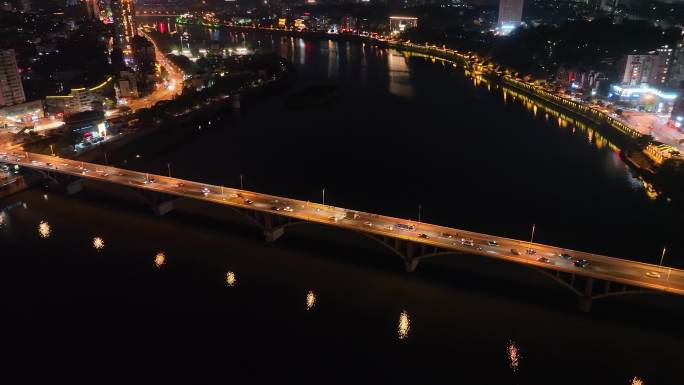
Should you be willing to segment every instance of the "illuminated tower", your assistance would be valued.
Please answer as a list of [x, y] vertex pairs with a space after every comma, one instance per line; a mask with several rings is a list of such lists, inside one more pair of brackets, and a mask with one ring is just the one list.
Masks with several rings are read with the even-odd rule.
[[523, 0], [500, 0], [497, 28], [500, 34], [507, 34], [520, 25], [522, 20], [523, 6]]

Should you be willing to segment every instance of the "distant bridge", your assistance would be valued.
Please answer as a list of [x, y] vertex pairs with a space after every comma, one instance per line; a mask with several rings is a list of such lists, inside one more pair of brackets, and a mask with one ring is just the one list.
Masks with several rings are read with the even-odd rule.
[[219, 204], [233, 209], [263, 231], [266, 240], [272, 242], [282, 236], [287, 227], [302, 223], [316, 223], [356, 231], [368, 237], [401, 258], [407, 271], [413, 272], [422, 259], [455, 254], [471, 254], [506, 261], [533, 268], [577, 295], [581, 311], [589, 311], [593, 300], [607, 297], [644, 292], [684, 295], [684, 270], [571, 250], [548, 245], [501, 237], [337, 207], [232, 188], [218, 186], [44, 155], [18, 151], [0, 152], [0, 163], [20, 165], [40, 172], [49, 180], [60, 185], [70, 194], [81, 191], [83, 179], [112, 183], [132, 188], [151, 206], [157, 215], [162, 215], [172, 210], [176, 198], [187, 198]]

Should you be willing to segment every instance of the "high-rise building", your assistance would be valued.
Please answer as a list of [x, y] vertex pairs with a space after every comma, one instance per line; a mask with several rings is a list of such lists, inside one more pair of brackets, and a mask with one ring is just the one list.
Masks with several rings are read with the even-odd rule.
[[683, 81], [684, 83], [684, 33], [683, 37], [676, 46], [673, 53], [672, 62], [670, 69], [668, 82], [668, 86], [672, 88], [678, 88]]
[[497, 27], [497, 31], [501, 34], [508, 34], [522, 23], [523, 5], [523, 0], [500, 0], [499, 5], [499, 10]]
[[663, 46], [656, 51], [653, 51], [646, 54], [628, 55], [624, 58], [625, 65], [622, 80], [623, 85], [635, 86], [648, 85], [655, 87], [662, 87], [667, 83], [672, 57], [672, 49], [667, 46]]
[[26, 99], [21, 79], [21, 76], [17, 64], [14, 49], [8, 49], [6, 50], [0, 50], [0, 106], [6, 106], [23, 103]]

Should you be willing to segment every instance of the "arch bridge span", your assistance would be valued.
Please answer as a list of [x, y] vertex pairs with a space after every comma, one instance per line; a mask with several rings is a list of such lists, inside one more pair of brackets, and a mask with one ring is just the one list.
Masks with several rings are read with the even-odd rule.
[[[66, 186], [66, 193], [80, 192], [82, 180], [86, 179], [126, 186], [135, 190], [152, 206], [156, 214], [162, 215], [172, 210], [174, 199], [185, 198], [209, 202], [230, 207], [262, 230], [267, 241], [276, 241], [288, 226], [304, 222], [315, 223], [359, 232], [373, 239], [402, 259], [407, 271], [413, 272], [421, 260], [451, 254], [469, 254], [501, 260], [533, 268], [569, 289], [579, 297], [580, 308], [588, 312], [593, 300], [620, 295], [648, 292], [670, 293], [684, 296], [684, 270], [677, 269], [524, 241], [420, 222], [250, 191], [202, 183], [44, 155], [18, 151], [0, 151], [0, 163], [14, 164], [41, 172], [48, 181]], [[577, 261], [584, 260], [586, 265]]]

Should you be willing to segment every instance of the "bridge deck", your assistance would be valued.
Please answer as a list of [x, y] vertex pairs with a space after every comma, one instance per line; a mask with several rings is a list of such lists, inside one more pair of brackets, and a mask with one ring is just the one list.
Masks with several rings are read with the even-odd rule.
[[[554, 246], [518, 240], [408, 220], [260, 193], [127, 170], [44, 155], [16, 151], [0, 152], [0, 162], [14, 164], [39, 170], [60, 173], [86, 179], [102, 181], [166, 194], [268, 213], [299, 220], [317, 223], [436, 247], [443, 250], [484, 256], [520, 264], [574, 274], [642, 288], [684, 295], [684, 270], [677, 269], [561, 248]], [[583, 268], [575, 266], [573, 262], [560, 256], [563, 252], [575, 258], [589, 260], [589, 265]], [[415, 230], [401, 230], [396, 224], [414, 225]], [[474, 247], [461, 242], [462, 238], [474, 240]], [[648, 271], [657, 273], [661, 276], [657, 278], [647, 276]], [[537, 252], [532, 255], [524, 251], [531, 247]], [[549, 262], [538, 261], [539, 256], [547, 257]], [[348, 213], [356, 213], [357, 217], [352, 219]], [[520, 255], [513, 254], [512, 249], [518, 250]], [[152, 183], [146, 183], [146, 178], [153, 179]], [[496, 245], [488, 243], [495, 240]]]

